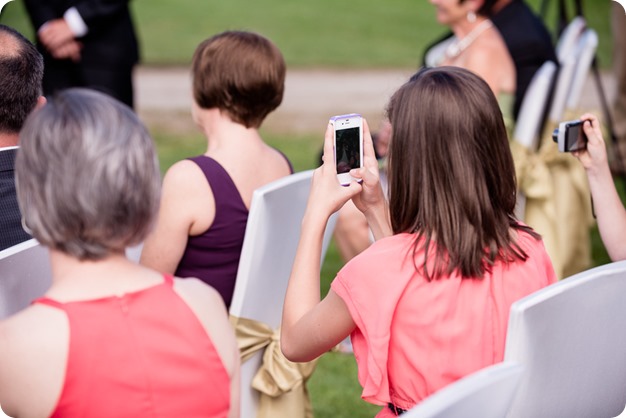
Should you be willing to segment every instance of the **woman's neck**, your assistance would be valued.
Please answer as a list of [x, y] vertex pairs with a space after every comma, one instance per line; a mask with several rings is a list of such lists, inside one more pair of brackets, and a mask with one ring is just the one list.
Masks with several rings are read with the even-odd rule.
[[482, 23], [488, 19], [477, 15], [475, 22], [469, 22], [466, 18], [462, 19], [458, 22], [451, 26], [452, 31], [457, 39], [461, 40], [472, 33], [475, 30], [479, 30], [478, 28]]
[[140, 272], [148, 270], [128, 260], [123, 252], [112, 253], [99, 260], [82, 260], [54, 249], [50, 249], [49, 253], [52, 275], [52, 286], [46, 295], [62, 301], [88, 299], [123, 293], [146, 286], [145, 279], [150, 280], [153, 275], [145, 275]]
[[264, 144], [257, 128], [247, 128], [243, 125], [234, 121], [218, 109], [208, 109], [206, 110], [196, 110], [196, 117], [197, 123], [207, 139], [208, 143], [206, 154], [211, 156], [222, 153], [230, 153], [235, 152], [240, 153]]

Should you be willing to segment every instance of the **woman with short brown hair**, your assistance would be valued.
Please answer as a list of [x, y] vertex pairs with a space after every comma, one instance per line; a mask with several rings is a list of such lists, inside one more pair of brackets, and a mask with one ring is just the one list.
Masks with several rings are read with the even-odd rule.
[[262, 120], [282, 102], [286, 67], [281, 53], [271, 41], [256, 33], [236, 31], [230, 31], [215, 35], [200, 44], [195, 53], [192, 66], [194, 101], [192, 111], [194, 120], [207, 138], [207, 150], [204, 154], [174, 164], [165, 175], [157, 226], [144, 245], [140, 262], [150, 267], [182, 277], [197, 277], [218, 290], [228, 308], [231, 302], [253, 190], [291, 173], [292, 167], [284, 155], [264, 142], [258, 130]]

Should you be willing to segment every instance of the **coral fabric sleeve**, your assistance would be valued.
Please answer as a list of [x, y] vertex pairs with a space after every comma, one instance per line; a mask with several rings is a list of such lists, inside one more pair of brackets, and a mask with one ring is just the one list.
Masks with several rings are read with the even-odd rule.
[[[463, 279], [454, 275], [429, 282], [416, 270], [412, 257], [415, 236], [411, 234], [399, 234], [379, 241], [346, 265], [338, 274], [331, 287], [345, 302], [357, 327], [351, 336], [358, 368], [358, 377], [363, 389], [362, 398], [371, 403], [385, 405], [390, 402], [403, 409], [409, 409], [426, 397], [450, 383], [481, 368], [502, 361], [510, 306], [515, 301], [556, 281], [551, 262], [541, 242], [521, 232], [517, 243], [528, 254], [528, 259], [507, 264], [497, 261], [491, 272], [482, 279]], [[424, 257], [423, 252], [418, 252], [415, 259], [420, 267]], [[379, 417], [391, 412], [384, 408]]]

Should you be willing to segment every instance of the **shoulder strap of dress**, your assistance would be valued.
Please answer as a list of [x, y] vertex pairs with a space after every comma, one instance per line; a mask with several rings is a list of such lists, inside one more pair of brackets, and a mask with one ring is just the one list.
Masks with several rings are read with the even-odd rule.
[[50, 306], [58, 309], [65, 310], [64, 308], [64, 304], [53, 299], [46, 297], [42, 297], [36, 299], [32, 301], [32, 304], [40, 304]]
[[170, 274], [163, 274], [164, 280], [164, 284], [169, 287], [173, 287], [174, 281], [174, 279], [172, 275]]
[[293, 166], [291, 162], [287, 156], [280, 150], [276, 148], [274, 148], [277, 152], [281, 154], [287, 163], [288, 165], [290, 170], [290, 174], [293, 174], [294, 172]]

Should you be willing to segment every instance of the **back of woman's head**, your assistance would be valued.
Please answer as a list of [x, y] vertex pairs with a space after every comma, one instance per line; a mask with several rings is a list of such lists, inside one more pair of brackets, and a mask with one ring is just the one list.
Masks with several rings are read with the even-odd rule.
[[226, 113], [234, 121], [247, 127], [258, 128], [268, 114], [279, 106], [283, 99], [286, 65], [279, 49], [268, 39], [256, 33], [240, 31], [228, 31], [216, 35], [202, 42], [196, 49], [192, 64], [194, 100], [201, 109], [217, 108]]
[[70, 89], [56, 95], [42, 108], [36, 111], [28, 118], [20, 135], [20, 148], [16, 162], [16, 183], [18, 198], [25, 224], [42, 244], [80, 259], [100, 259], [112, 253], [124, 251], [125, 247], [142, 242], [151, 227], [157, 210], [160, 191], [160, 174], [152, 140], [145, 128], [130, 108], [101, 93], [82, 89]]
[[390, 102], [388, 111], [393, 130], [389, 159], [390, 213], [394, 233], [417, 232], [424, 240], [426, 249], [432, 245], [438, 250], [435, 265], [427, 274], [430, 279], [457, 271], [465, 277], [481, 277], [497, 257], [525, 259], [525, 254], [512, 242], [510, 228], [519, 228], [514, 218], [516, 199], [516, 180], [507, 134], [497, 102], [487, 83], [469, 71], [455, 67], [440, 67], [420, 71], [396, 92]]

